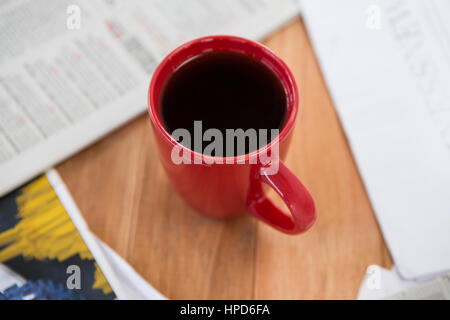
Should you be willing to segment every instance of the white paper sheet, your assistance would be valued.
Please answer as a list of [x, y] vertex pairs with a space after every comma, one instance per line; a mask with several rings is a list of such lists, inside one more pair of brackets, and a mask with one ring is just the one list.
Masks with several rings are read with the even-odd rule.
[[20, 286], [26, 283], [26, 280], [21, 276], [9, 268], [5, 265], [0, 263], [0, 292], [2, 292], [6, 289], [14, 285], [16, 285]]
[[450, 49], [450, 2], [438, 0], [429, 1], [411, 0], [404, 1], [380, 0], [300, 0], [301, 11], [324, 75], [387, 244], [400, 274], [405, 279], [423, 278], [450, 269]]
[[155, 289], [144, 279], [121, 257], [107, 245], [94, 235], [93, 237], [104, 254], [105, 262], [109, 264], [114, 273], [109, 276], [114, 277], [121, 283], [121, 291], [120, 293], [121, 299], [146, 300], [163, 300], [168, 299]]
[[56, 170], [52, 169], [46, 173], [48, 179], [66, 210], [95, 259], [109, 283], [119, 299], [146, 299], [157, 300], [166, 298], [157, 291], [140, 276], [135, 272], [133, 268], [111, 249], [94, 235], [89, 229], [79, 210], [65, 185]]

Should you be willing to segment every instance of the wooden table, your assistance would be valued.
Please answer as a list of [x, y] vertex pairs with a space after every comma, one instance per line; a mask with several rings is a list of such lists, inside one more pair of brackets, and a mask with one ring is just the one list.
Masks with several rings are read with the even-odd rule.
[[316, 201], [319, 219], [309, 232], [298, 236], [288, 236], [274, 230], [248, 215], [224, 221], [203, 217], [188, 207], [172, 188], [157, 157], [155, 144], [147, 115], [141, 116], [57, 167], [92, 230], [123, 257], [147, 280], [162, 293], [171, 299], [344, 299], [355, 298], [367, 266], [374, 263], [388, 268], [392, 263], [379, 229], [366, 193], [307, 35], [303, 22], [299, 18], [269, 37], [264, 43], [271, 48], [289, 65], [297, 80], [300, 92], [300, 111], [286, 163], [308, 187]]

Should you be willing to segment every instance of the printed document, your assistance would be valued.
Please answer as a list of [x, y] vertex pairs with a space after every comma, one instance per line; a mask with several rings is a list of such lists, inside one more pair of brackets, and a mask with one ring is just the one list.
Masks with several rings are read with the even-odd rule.
[[429, 278], [450, 269], [450, 2], [446, 0], [341, 0], [300, 0], [299, 5], [323, 73], [378, 220], [381, 229], [400, 276], [405, 279], [420, 279]]

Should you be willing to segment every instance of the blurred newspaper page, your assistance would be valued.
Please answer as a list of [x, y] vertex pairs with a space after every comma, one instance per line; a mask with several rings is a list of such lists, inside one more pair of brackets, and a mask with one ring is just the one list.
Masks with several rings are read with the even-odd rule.
[[300, 0], [300, 8], [325, 78], [351, 147], [385, 239], [400, 274], [405, 279], [427, 278], [450, 269], [450, 2], [445, 0], [422, 1], [418, 0], [377, 1], [371, 0]]
[[0, 121], [0, 196], [84, 147], [145, 110], [147, 98], [147, 88], [151, 74], [162, 57], [182, 42], [204, 35], [218, 33], [234, 34], [255, 39], [260, 39], [298, 14], [298, 7], [294, 0], [273, 1], [269, 0], [234, 0], [226, 1], [192, 0], [188, 2], [179, 0], [126, 1], [50, 0], [0, 1]]

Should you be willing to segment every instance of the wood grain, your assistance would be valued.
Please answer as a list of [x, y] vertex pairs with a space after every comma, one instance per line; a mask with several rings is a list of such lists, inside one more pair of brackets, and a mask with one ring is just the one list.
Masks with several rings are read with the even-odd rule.
[[[299, 85], [301, 107], [286, 164], [303, 181], [315, 198], [318, 211], [318, 220], [310, 232], [297, 236], [287, 236], [270, 228], [247, 215], [226, 221], [215, 220], [201, 216], [187, 206], [175, 192], [167, 179], [157, 156], [148, 117], [143, 115], [57, 167], [92, 230], [123, 257], [158, 290], [171, 299], [305, 299], [355, 298], [366, 268], [370, 263], [388, 267], [392, 264], [350, 150], [322, 76], [302, 21], [298, 19], [271, 36], [264, 43], [274, 50], [291, 68]], [[281, 202], [271, 193], [275, 201]]]

